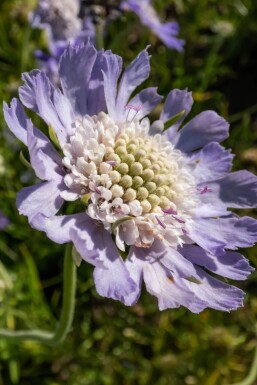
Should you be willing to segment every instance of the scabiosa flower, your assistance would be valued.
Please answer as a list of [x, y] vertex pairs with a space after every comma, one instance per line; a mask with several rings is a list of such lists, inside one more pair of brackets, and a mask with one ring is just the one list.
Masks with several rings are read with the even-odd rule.
[[161, 23], [161, 22], [157, 13], [151, 4], [150, 0], [124, 0], [121, 4], [121, 8], [125, 10], [130, 10], [137, 14], [140, 19], [141, 23], [151, 29], [160, 39], [168, 48], [174, 49], [178, 51], [182, 51], [185, 43], [184, 40], [177, 38], [179, 31], [179, 27], [177, 22], [173, 22]]
[[[61, 58], [59, 68], [62, 90], [54, 87], [43, 72], [36, 70], [23, 74], [24, 85], [20, 87], [19, 94], [21, 102], [40, 116], [50, 128], [51, 136], [57, 138], [59, 150], [57, 151], [51, 141], [27, 119], [22, 105], [17, 99], [13, 99], [10, 107], [4, 104], [4, 115], [10, 129], [28, 148], [31, 164], [36, 174], [44, 182], [23, 189], [17, 195], [17, 205], [20, 213], [27, 216], [32, 227], [45, 231], [49, 238], [58, 243], [72, 242], [83, 259], [95, 266], [94, 277], [97, 292], [102, 296], [119, 300], [128, 305], [134, 305], [139, 298], [143, 279], [148, 292], [157, 297], [160, 309], [175, 308], [182, 305], [197, 313], [208, 307], [220, 310], [232, 310], [242, 305], [243, 293], [240, 289], [229, 285], [208, 274], [205, 269], [225, 277], [240, 280], [244, 279], [253, 270], [242, 255], [235, 251], [239, 247], [252, 246], [257, 238], [257, 221], [249, 217], [240, 218], [227, 208], [244, 208], [257, 206], [257, 178], [246, 170], [230, 173], [232, 154], [218, 144], [228, 136], [228, 123], [213, 111], [202, 112], [180, 128], [193, 103], [191, 92], [176, 89], [170, 92], [164, 104], [159, 120], [151, 124], [146, 115], [153, 110], [162, 98], [153, 87], [144, 89], [131, 98], [131, 94], [149, 75], [150, 68], [147, 50], [142, 51], [121, 75], [123, 59], [109, 51], [97, 51], [91, 43], [78, 47], [68, 47]], [[64, 202], [76, 201], [82, 203], [79, 212], [58, 215]]]

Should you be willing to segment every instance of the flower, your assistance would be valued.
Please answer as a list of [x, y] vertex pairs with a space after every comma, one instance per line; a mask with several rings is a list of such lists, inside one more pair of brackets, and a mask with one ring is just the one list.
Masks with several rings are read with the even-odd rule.
[[[97, 292], [102, 296], [119, 300], [128, 305], [134, 305], [139, 298], [143, 279], [148, 292], [157, 297], [160, 309], [176, 308], [181, 305], [197, 313], [208, 307], [228, 311], [242, 306], [243, 292], [239, 289], [221, 281], [206, 271], [236, 280], [244, 280], [252, 270], [245, 258], [235, 250], [253, 245], [257, 238], [257, 221], [249, 217], [239, 217], [227, 208], [249, 208], [257, 205], [257, 178], [248, 171], [230, 172], [233, 155], [218, 144], [228, 136], [228, 123], [213, 111], [204, 111], [182, 126], [183, 121], [190, 111], [193, 101], [190, 91], [176, 89], [170, 92], [165, 102], [159, 119], [151, 124], [146, 116], [163, 100], [154, 87], [145, 88], [131, 98], [136, 88], [149, 76], [150, 66], [147, 50], [142, 51], [122, 73], [122, 58], [109, 51], [97, 51], [90, 43], [80, 46], [67, 48], [61, 58], [59, 68], [62, 91], [52, 85], [44, 72], [36, 70], [23, 74], [24, 85], [19, 88], [20, 101], [28, 108], [34, 111], [45, 121], [58, 148], [26, 117], [23, 106], [18, 99], [13, 99], [10, 106], [4, 103], [4, 117], [10, 129], [28, 148], [31, 164], [41, 183], [22, 189], [17, 195], [17, 205], [20, 213], [27, 216], [32, 227], [44, 231], [50, 239], [60, 244], [72, 241], [81, 258], [95, 266], [94, 277]], [[77, 212], [65, 216], [63, 204], [65, 202], [77, 201]]]
[[174, 49], [178, 51], [182, 51], [185, 43], [183, 39], [178, 39], [177, 36], [179, 32], [179, 27], [177, 22], [169, 22], [162, 24], [157, 13], [151, 4], [150, 0], [124, 0], [121, 4], [121, 8], [125, 10], [130, 10], [137, 14], [140, 19], [141, 23], [151, 29], [160, 39], [168, 48]]
[[4, 229], [9, 223], [9, 219], [1, 212], [3, 211], [0, 211], [0, 230]]

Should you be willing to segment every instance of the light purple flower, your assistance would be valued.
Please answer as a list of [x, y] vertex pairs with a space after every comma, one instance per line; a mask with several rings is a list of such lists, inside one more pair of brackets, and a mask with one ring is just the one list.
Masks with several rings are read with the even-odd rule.
[[[176, 308], [182, 305], [197, 313], [208, 307], [228, 311], [243, 305], [243, 291], [210, 275], [206, 271], [236, 280], [244, 280], [252, 270], [245, 258], [236, 250], [241, 247], [251, 247], [257, 239], [257, 221], [249, 217], [239, 217], [228, 208], [248, 208], [257, 206], [257, 178], [248, 171], [230, 172], [233, 155], [218, 143], [228, 137], [228, 123], [213, 111], [202, 112], [187, 123], [182, 125], [194, 102], [189, 91], [176, 89], [170, 92], [164, 104], [159, 120], [151, 124], [147, 116], [162, 99], [154, 87], [143, 89], [131, 99], [131, 95], [142, 82], [148, 78], [150, 70], [149, 56], [146, 50], [142, 51], [122, 74], [122, 58], [109, 51], [97, 51], [91, 43], [77, 47], [69, 47], [61, 57], [59, 69], [62, 90], [53, 87], [44, 72], [36, 70], [23, 74], [24, 85], [19, 88], [20, 101], [13, 98], [10, 108], [4, 103], [5, 119], [10, 129], [28, 148], [31, 164], [41, 183], [22, 189], [17, 195], [17, 205], [20, 213], [27, 216], [32, 227], [46, 232], [49, 238], [58, 243], [72, 242], [83, 259], [95, 266], [94, 277], [97, 292], [102, 296], [119, 300], [128, 305], [134, 305], [139, 298], [143, 279], [148, 292], [157, 297], [160, 309]], [[22, 104], [37, 113], [56, 133], [59, 151], [50, 141], [26, 116]], [[69, 215], [60, 212], [64, 202], [77, 201], [85, 206], [80, 211]], [[174, 123], [176, 114], [181, 118]]]
[[121, 8], [125, 10], [130, 10], [137, 14], [140, 19], [141, 23], [151, 29], [162, 41], [166, 46], [172, 49], [176, 49], [178, 51], [182, 51], [185, 43], [184, 40], [177, 38], [179, 31], [179, 27], [177, 22], [173, 22], [161, 23], [161, 22], [157, 13], [151, 4], [150, 0], [124, 0], [121, 4]]
[[0, 230], [4, 229], [9, 223], [9, 219], [1, 212], [3, 211], [0, 211]]

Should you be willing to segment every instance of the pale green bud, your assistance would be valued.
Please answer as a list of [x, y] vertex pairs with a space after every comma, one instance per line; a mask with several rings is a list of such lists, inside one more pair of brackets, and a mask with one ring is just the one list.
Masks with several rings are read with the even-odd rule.
[[150, 181], [146, 183], [145, 186], [147, 189], [149, 193], [151, 193], [155, 191], [156, 189], [156, 184], [153, 182]]
[[133, 178], [133, 182], [132, 186], [136, 189], [137, 189], [141, 186], [142, 186], [144, 182], [142, 178], [140, 176], [136, 176]]
[[149, 194], [148, 191], [145, 187], [139, 187], [137, 191], [137, 199], [139, 200], [143, 200], [147, 198]]
[[142, 173], [142, 175], [141, 175], [144, 180], [146, 181], [150, 181], [154, 178], [155, 174], [154, 174], [153, 170], [149, 169], [145, 169]]
[[146, 198], [145, 200], [143, 200], [140, 202], [142, 209], [144, 213], [147, 213], [151, 211], [152, 207], [150, 203]]
[[129, 170], [129, 166], [125, 163], [120, 163], [118, 167], [115, 169], [122, 174], [127, 174]]
[[136, 198], [137, 194], [135, 190], [131, 188], [128, 188], [125, 192], [124, 196], [123, 197], [124, 201], [134, 201]]
[[132, 164], [130, 168], [130, 171], [131, 175], [135, 176], [140, 175], [141, 175], [143, 171], [143, 168], [141, 164], [142, 163], [136, 162]]
[[133, 180], [131, 176], [129, 175], [126, 175], [122, 176], [122, 177], [120, 181], [120, 186], [121, 184], [124, 188], [128, 188], [132, 186]]

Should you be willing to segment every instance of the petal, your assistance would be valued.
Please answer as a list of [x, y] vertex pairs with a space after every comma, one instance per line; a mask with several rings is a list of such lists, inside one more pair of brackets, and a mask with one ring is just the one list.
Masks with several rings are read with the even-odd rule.
[[96, 267], [94, 271], [94, 278], [96, 289], [99, 295], [121, 301], [122, 302], [127, 305], [131, 305], [130, 297], [137, 288], [136, 284], [130, 276], [128, 270], [125, 265], [119, 254], [117, 249], [109, 233], [108, 234], [105, 230], [102, 234], [101, 243], [101, 248], [105, 248], [105, 253], [104, 266], [100, 267]]
[[191, 239], [204, 249], [214, 255], [225, 255], [225, 248], [235, 250], [239, 247], [252, 247], [257, 240], [257, 222], [254, 218], [246, 217], [240, 218], [232, 214], [230, 217], [212, 218], [196, 218], [191, 226], [188, 230], [188, 234]]
[[140, 2], [137, 0], [126, 0], [121, 3], [121, 8], [125, 10], [129, 9], [133, 11], [137, 14], [140, 19], [142, 24], [150, 28], [164, 43], [167, 47], [181, 51], [183, 50], [184, 41], [175, 37], [178, 33], [179, 29], [177, 22], [170, 22], [162, 24], [155, 10], [152, 6], [149, 0], [140, 0]]
[[3, 107], [3, 111], [5, 120], [9, 128], [14, 135], [26, 145], [27, 143], [27, 117], [25, 113], [24, 109], [22, 105], [19, 101], [19, 100], [15, 98], [11, 100], [10, 108], [4, 101]]
[[62, 93], [59, 89], [55, 89], [53, 93], [53, 103], [61, 123], [66, 129], [66, 131], [68, 135], [72, 135], [74, 130], [72, 126], [75, 120], [75, 116], [69, 101]]
[[120, 115], [116, 108], [117, 84], [121, 72], [122, 66], [122, 58], [117, 55], [115, 55], [108, 51], [105, 56], [105, 68], [102, 70], [104, 82], [104, 93], [108, 112], [111, 118], [115, 120]]
[[[157, 88], [155, 87], [149, 87], [139, 92], [136, 96], [132, 98], [129, 102], [130, 105], [138, 107], [139, 111], [135, 115], [137, 119], [141, 119], [150, 113], [161, 101], [163, 97], [158, 94], [157, 92]], [[123, 109], [125, 118], [128, 114], [128, 111]]]
[[109, 54], [102, 50], [97, 52], [97, 55], [92, 72], [88, 88], [88, 96], [87, 101], [88, 115], [92, 116], [97, 114], [102, 111], [106, 111], [107, 110], [104, 92], [103, 76], [102, 71], [105, 66], [105, 56]]
[[231, 154], [231, 150], [226, 150], [221, 146], [217, 143], [213, 142], [206, 145], [203, 149], [196, 153], [192, 155], [191, 159], [196, 165], [193, 173], [198, 183], [203, 182], [207, 182], [218, 179], [222, 177], [227, 174], [231, 170], [233, 157], [235, 157]]
[[108, 253], [107, 246], [106, 237], [110, 236], [103, 227], [96, 224], [89, 216], [85, 214], [84, 220], [76, 223], [76, 226], [71, 227], [70, 233], [71, 239], [76, 249], [84, 260], [95, 266], [103, 266], [107, 258]]
[[176, 139], [176, 147], [183, 152], [187, 153], [198, 149], [204, 146], [210, 142], [220, 142], [227, 138], [228, 134], [229, 124], [221, 117], [217, 113], [213, 111], [204, 111], [195, 117], [180, 130]]
[[[64, 105], [63, 96], [61, 96], [60, 92], [55, 89], [43, 71], [31, 71], [30, 73], [24, 74], [23, 79], [25, 82], [24, 86], [20, 87], [19, 92], [22, 103], [27, 107], [31, 109], [40, 115], [48, 125], [52, 126], [55, 131], [59, 141], [61, 144], [67, 142], [67, 134], [71, 128], [69, 128], [70, 120], [66, 121], [68, 115], [67, 113], [68, 103], [67, 101]], [[60, 113], [61, 118], [59, 117], [58, 112]], [[63, 126], [64, 119], [66, 123]], [[64, 108], [65, 106], [65, 110], [61, 110]], [[71, 114], [70, 110], [69, 114]]]
[[[224, 283], [212, 277], [206, 273], [200, 268], [196, 268], [198, 274], [198, 278], [200, 283], [189, 282], [187, 279], [186, 284], [191, 291], [197, 296], [202, 303], [202, 309], [199, 309], [200, 311], [207, 307], [213, 308], [217, 310], [226, 311], [234, 310], [243, 305], [243, 298], [244, 294], [243, 291], [233, 286]], [[191, 310], [196, 310], [194, 305], [188, 307]]]
[[79, 46], [70, 46], [66, 49], [61, 57], [59, 65], [59, 72], [62, 88], [65, 96], [67, 97], [71, 104], [75, 113], [82, 116], [86, 115], [88, 112], [87, 105], [88, 95], [87, 93], [94, 64], [97, 56], [97, 52], [93, 45], [88, 42], [86, 45], [82, 44]]
[[[208, 182], [208, 187], [213, 191], [210, 193], [201, 195], [201, 199], [204, 204], [218, 204], [222, 207], [239, 208], [248, 208], [257, 207], [257, 177], [253, 174], [245, 170], [241, 170], [230, 174], [221, 179], [212, 182]], [[201, 184], [199, 187], [201, 188]]]
[[48, 237], [48, 238], [57, 243], [61, 244], [66, 243], [71, 241], [70, 231], [74, 226], [83, 222], [86, 225], [88, 217], [83, 213], [78, 213], [80, 214], [58, 216], [48, 217], [42, 214], [38, 214], [34, 217], [33, 222], [33, 227], [41, 231], [44, 231]]
[[193, 296], [191, 292], [187, 287], [182, 280], [178, 275], [174, 274], [165, 267], [157, 260], [154, 262], [144, 264], [143, 272], [143, 276], [147, 291], [157, 297], [158, 301], [159, 309], [162, 310], [169, 308], [176, 308], [182, 305], [188, 307], [193, 300]]
[[142, 283], [143, 275], [143, 269], [145, 261], [145, 258], [144, 253], [140, 253], [140, 249], [136, 247], [132, 246], [130, 249], [128, 256], [125, 262], [126, 268], [128, 269], [130, 277], [132, 278], [136, 285], [134, 291], [126, 298], [126, 302], [128, 305], [132, 305], [136, 304], [140, 296], [141, 292]]
[[116, 107], [117, 111], [119, 111], [121, 116], [128, 101], [131, 95], [136, 88], [138, 86], [145, 80], [149, 77], [150, 69], [149, 56], [147, 50], [145, 49], [136, 57], [126, 69], [123, 74], [120, 81], [118, 95], [117, 94]]
[[163, 109], [160, 116], [160, 119], [165, 122], [167, 121], [177, 114], [184, 110], [185, 112], [183, 116], [173, 125], [167, 130], [168, 139], [173, 140], [174, 137], [180, 125], [186, 117], [190, 111], [192, 107], [193, 103], [192, 93], [185, 90], [173, 89], [168, 95], [165, 101]]
[[32, 110], [37, 113], [39, 113], [38, 106], [37, 107], [36, 91], [34, 82], [35, 76], [41, 72], [38, 70], [33, 70], [28, 73], [23, 73], [22, 76], [22, 80], [23, 80], [25, 84], [23, 86], [19, 87], [19, 96], [22, 103], [28, 108]]
[[28, 132], [27, 136], [28, 146], [30, 156], [30, 160], [32, 167], [35, 171], [37, 176], [41, 179], [46, 180], [54, 180], [59, 176], [63, 174], [62, 165], [62, 161], [60, 156], [46, 136], [39, 130], [33, 126], [32, 122], [28, 120]]
[[50, 82], [45, 73], [41, 72], [35, 77], [34, 81], [36, 93], [36, 98], [39, 114], [49, 126], [52, 126], [55, 132], [60, 143], [63, 144], [67, 142], [67, 129], [62, 123], [57, 111], [54, 105], [53, 94], [55, 94], [55, 99], [57, 99], [57, 93]]
[[60, 208], [64, 200], [60, 197], [60, 193], [62, 186], [60, 180], [57, 181], [53, 181], [41, 183], [37, 185], [23, 188], [17, 195], [17, 201], [16, 201], [19, 213], [24, 215], [28, 217], [30, 223], [33, 225], [33, 218], [39, 213], [43, 214], [48, 217], [53, 216]]
[[236, 280], [244, 280], [254, 269], [250, 266], [248, 261], [240, 254], [236, 252], [227, 252], [221, 256], [214, 256], [197, 246], [193, 245], [185, 245], [178, 251], [185, 257], [194, 264], [196, 264], [205, 268], [216, 274], [220, 275], [224, 277], [229, 278]]

